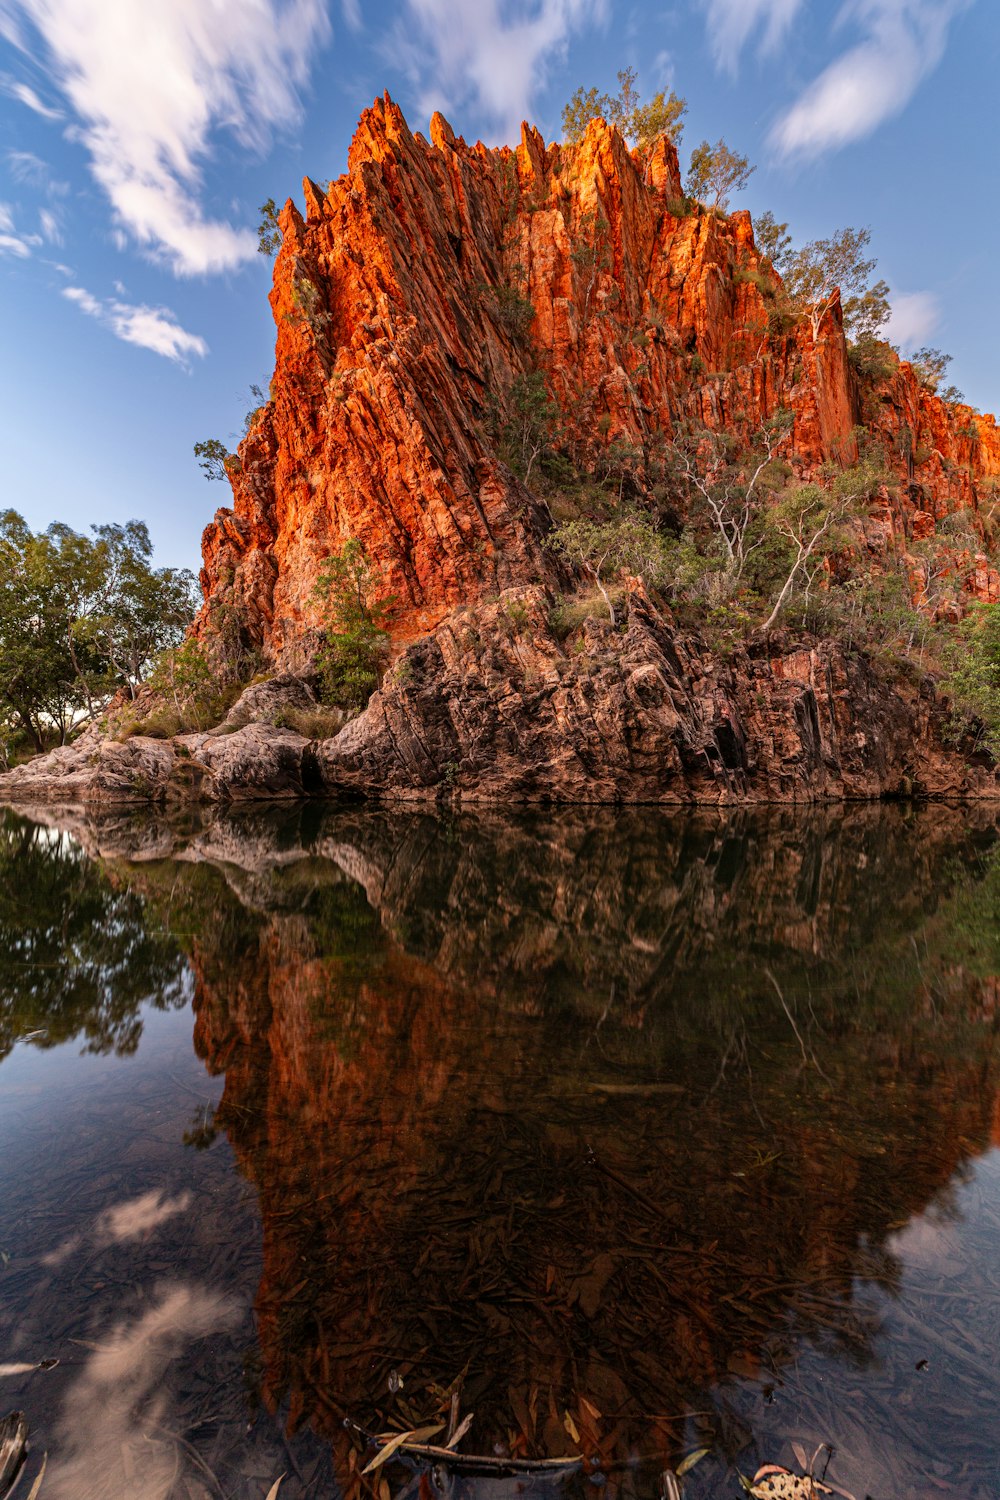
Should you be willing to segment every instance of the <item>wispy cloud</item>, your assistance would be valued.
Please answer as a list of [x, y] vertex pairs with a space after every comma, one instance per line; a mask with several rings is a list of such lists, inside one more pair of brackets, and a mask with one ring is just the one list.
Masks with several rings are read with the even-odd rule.
[[923, 344], [939, 325], [941, 314], [938, 299], [931, 293], [924, 291], [907, 293], [894, 291], [890, 294], [891, 316], [884, 328], [885, 337], [905, 350], [911, 350]]
[[39, 222], [44, 239], [53, 244], [62, 245], [64, 241], [61, 225], [57, 214], [52, 210], [42, 207], [39, 211]]
[[508, 138], [516, 132], [522, 119], [531, 117], [533, 96], [543, 87], [549, 67], [563, 56], [573, 32], [607, 19], [607, 0], [535, 0], [529, 5], [513, 5], [500, 0], [406, 0], [404, 16], [393, 30], [387, 49], [396, 65], [404, 68], [419, 91], [421, 108], [428, 113], [438, 108], [446, 113], [471, 104]]
[[971, 0], [850, 0], [837, 18], [842, 26], [852, 22], [861, 32], [861, 39], [835, 59], [807, 88], [779, 120], [771, 134], [771, 143], [782, 157], [809, 158], [868, 136], [882, 122], [902, 111], [926, 75], [936, 67], [944, 51], [951, 22]]
[[17, 100], [35, 113], [51, 121], [60, 120], [64, 117], [61, 111], [45, 104], [36, 91], [26, 83], [4, 76], [0, 82], [0, 89], [9, 96]]
[[310, 63], [330, 32], [326, 0], [167, 0], [139, 5], [133, 0], [0, 0], [0, 15], [7, 15], [7, 30], [39, 63], [63, 97], [74, 124], [74, 136], [88, 151], [92, 173], [110, 201], [117, 225], [181, 276], [229, 269], [256, 253], [256, 237], [247, 229], [206, 217], [199, 200], [202, 187], [201, 167], [217, 130], [226, 128], [247, 150], [262, 151], [275, 130], [297, 122], [300, 114], [298, 91], [307, 81]]
[[48, 164], [33, 152], [12, 149], [7, 151], [6, 160], [10, 174], [17, 182], [41, 189], [51, 196], [65, 196], [69, 191], [69, 183], [55, 178]]
[[761, 51], [773, 51], [781, 42], [802, 7], [803, 0], [702, 0], [711, 46], [717, 65], [731, 73], [735, 74], [741, 53], [755, 34], [759, 35]]
[[122, 341], [144, 348], [184, 366], [188, 364], [191, 356], [204, 357], [208, 352], [208, 346], [204, 339], [183, 329], [171, 309], [129, 304], [115, 299], [101, 300], [80, 286], [69, 286], [62, 289], [61, 295], [100, 322]]
[[30, 257], [34, 245], [41, 242], [38, 236], [20, 234], [16, 229], [13, 211], [9, 204], [0, 201], [0, 255], [10, 255], [22, 260]]

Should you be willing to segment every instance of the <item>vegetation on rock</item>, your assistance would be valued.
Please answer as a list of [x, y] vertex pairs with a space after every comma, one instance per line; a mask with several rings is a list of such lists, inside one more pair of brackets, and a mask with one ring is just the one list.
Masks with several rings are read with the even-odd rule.
[[384, 595], [384, 584], [358, 541], [350, 537], [339, 552], [328, 556], [317, 580], [315, 592], [321, 605], [326, 628], [324, 644], [317, 656], [323, 701], [351, 710], [363, 707], [377, 686], [388, 655], [389, 637], [387, 627], [395, 601]]
[[636, 146], [646, 146], [662, 135], [678, 143], [683, 130], [682, 121], [687, 111], [687, 102], [672, 92], [660, 91], [646, 104], [642, 103], [636, 86], [638, 74], [634, 68], [626, 67], [618, 72], [619, 91], [613, 95], [602, 93], [595, 88], [578, 88], [562, 112], [562, 124], [566, 140], [571, 143], [579, 141], [583, 136], [592, 118], [601, 117], [618, 128], [626, 139]]

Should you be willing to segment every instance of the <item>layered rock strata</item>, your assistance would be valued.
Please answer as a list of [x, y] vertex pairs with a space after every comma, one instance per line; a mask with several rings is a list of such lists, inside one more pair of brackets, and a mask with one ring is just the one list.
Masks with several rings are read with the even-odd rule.
[[[112, 803], [349, 795], [489, 801], [792, 802], [914, 794], [942, 797], [996, 796], [993, 768], [945, 743], [948, 712], [930, 681], [892, 680], [833, 641], [756, 640], [722, 657], [709, 638], [685, 634], [633, 587], [620, 632], [597, 614], [563, 639], [556, 603], [574, 582], [545, 544], [553, 515], [502, 459], [501, 428], [518, 381], [539, 373], [560, 414], [561, 441], [596, 475], [628, 453], [654, 464], [682, 420], [745, 436], [782, 408], [795, 416], [787, 459], [799, 479], [853, 458], [861, 419], [899, 470], [899, 494], [885, 493], [863, 524], [870, 554], [904, 553], [956, 511], [965, 517], [950, 563], [971, 595], [1000, 600], [1000, 579], [983, 551], [980, 504], [1000, 483], [1000, 440], [994, 420], [929, 394], [906, 363], [874, 384], [851, 365], [836, 302], [814, 334], [781, 312], [779, 278], [755, 246], [749, 214], [720, 215], [683, 199], [676, 150], [664, 139], [643, 154], [598, 119], [577, 146], [548, 145], [526, 125], [517, 150], [469, 146], [437, 115], [425, 141], [387, 97], [363, 114], [344, 175], [325, 190], [306, 180], [306, 216], [287, 203], [271, 298], [277, 329], [275, 379], [229, 469], [234, 501], [205, 530], [201, 635], [210, 638], [222, 614], [287, 683], [274, 694], [254, 689], [217, 732], [118, 742], [92, 731], [75, 745], [0, 778], [0, 796]], [[393, 600], [393, 666], [363, 714], [327, 740], [312, 741], [289, 727], [280, 705], [301, 705], [320, 625], [316, 583], [326, 558], [356, 537]]]
[[[97, 732], [0, 778], [0, 795], [12, 801], [182, 802], [348, 796], [502, 804], [507, 802], [794, 803], [916, 795], [944, 799], [996, 796], [997, 782], [992, 768], [943, 743], [948, 717], [929, 680], [889, 682], [863, 659], [828, 642], [809, 647], [775, 640], [722, 659], [707, 653], [701, 641], [673, 632], [637, 589], [631, 596], [623, 629], [591, 617], [570, 642], [553, 633], [547, 593], [538, 585], [504, 592], [497, 603], [459, 611], [406, 650], [364, 712], [330, 739], [315, 741], [282, 726], [281, 693], [271, 694], [271, 722], [254, 721], [228, 732], [190, 733], [171, 740], [102, 740]], [[244, 718], [238, 703], [230, 718]]]

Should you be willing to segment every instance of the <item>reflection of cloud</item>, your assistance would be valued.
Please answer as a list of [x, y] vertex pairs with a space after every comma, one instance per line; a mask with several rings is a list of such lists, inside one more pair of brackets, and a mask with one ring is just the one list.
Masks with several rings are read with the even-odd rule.
[[103, 1214], [98, 1221], [98, 1232], [107, 1236], [108, 1241], [119, 1242], [136, 1237], [157, 1227], [171, 1217], [187, 1210], [191, 1201], [191, 1194], [186, 1191], [173, 1198], [164, 1199], [159, 1192], [152, 1191], [137, 1198], [112, 1207]]
[[162, 1388], [167, 1369], [189, 1342], [235, 1327], [239, 1313], [234, 1300], [191, 1286], [165, 1285], [157, 1289], [153, 1306], [138, 1318], [120, 1324], [89, 1358], [67, 1395], [60, 1420], [58, 1460], [49, 1468], [45, 1491], [48, 1500], [163, 1500], [174, 1491], [180, 1460], [178, 1446], [166, 1430], [169, 1423], [169, 1398]]
[[164, 1198], [160, 1191], [152, 1191], [133, 1199], [126, 1200], [102, 1212], [95, 1221], [91, 1231], [71, 1236], [53, 1251], [42, 1258], [46, 1266], [58, 1266], [88, 1240], [100, 1247], [123, 1242], [151, 1232], [172, 1217], [187, 1210], [191, 1202], [191, 1194], [185, 1191], [172, 1198]]

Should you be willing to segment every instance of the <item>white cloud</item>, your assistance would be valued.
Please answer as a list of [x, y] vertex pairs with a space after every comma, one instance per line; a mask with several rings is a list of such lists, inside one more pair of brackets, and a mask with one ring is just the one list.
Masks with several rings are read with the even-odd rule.
[[840, 13], [839, 22], [853, 21], [861, 29], [862, 39], [832, 62], [804, 91], [773, 129], [770, 142], [783, 157], [811, 158], [864, 137], [904, 108], [925, 76], [938, 64], [945, 48], [949, 24], [971, 0], [851, 0]]
[[51, 121], [58, 120], [63, 118], [62, 112], [46, 105], [34, 89], [25, 83], [5, 77], [2, 82], [3, 91], [42, 117]]
[[940, 323], [940, 308], [937, 298], [931, 293], [924, 291], [906, 293], [893, 291], [890, 295], [891, 316], [884, 328], [885, 337], [905, 350], [912, 350], [922, 345]]
[[31, 151], [8, 150], [6, 154], [6, 159], [11, 176], [20, 183], [33, 186], [43, 190], [51, 196], [66, 196], [69, 191], [69, 183], [54, 179], [47, 163]]
[[420, 92], [420, 106], [427, 113], [439, 108], [446, 114], [468, 103], [479, 109], [508, 139], [517, 133], [521, 120], [531, 117], [533, 96], [544, 84], [548, 67], [563, 56], [573, 31], [606, 19], [607, 0], [533, 0], [526, 6], [511, 7], [502, 0], [406, 0], [406, 15], [393, 30], [386, 51], [398, 66], [403, 66]]
[[250, 230], [206, 217], [198, 200], [202, 188], [201, 165], [213, 144], [213, 132], [226, 128], [247, 150], [263, 150], [274, 130], [295, 122], [300, 114], [297, 90], [307, 82], [310, 61], [330, 32], [325, 0], [111, 0], [0, 0], [0, 13], [33, 24], [38, 61], [64, 97], [74, 119], [73, 136], [89, 153], [92, 173], [110, 201], [117, 224], [180, 275], [216, 273], [255, 255], [257, 238]]
[[28, 258], [31, 254], [32, 245], [38, 242], [35, 236], [19, 234], [16, 230], [12, 208], [9, 204], [0, 201], [0, 255], [7, 254], [21, 259]]
[[0, 233], [0, 254], [7, 253], [19, 258], [28, 258], [31, 253], [31, 248], [25, 240], [11, 234]]
[[208, 352], [208, 346], [204, 339], [183, 329], [170, 309], [128, 304], [118, 300], [101, 301], [82, 287], [70, 286], [62, 289], [61, 295], [81, 308], [84, 312], [98, 320], [121, 340], [149, 350], [182, 365], [187, 365], [191, 356], [204, 357]]
[[342, 11], [345, 22], [350, 30], [358, 35], [363, 29], [363, 22], [360, 7], [359, 0], [341, 0]]
[[803, 0], [701, 0], [705, 9], [710, 42], [717, 65], [735, 74], [740, 55], [754, 33], [761, 33], [761, 49], [767, 53], [777, 47], [792, 24], [802, 6]]
[[39, 211], [39, 221], [43, 237], [52, 244], [63, 245], [63, 237], [59, 219], [53, 211], [42, 207]]

